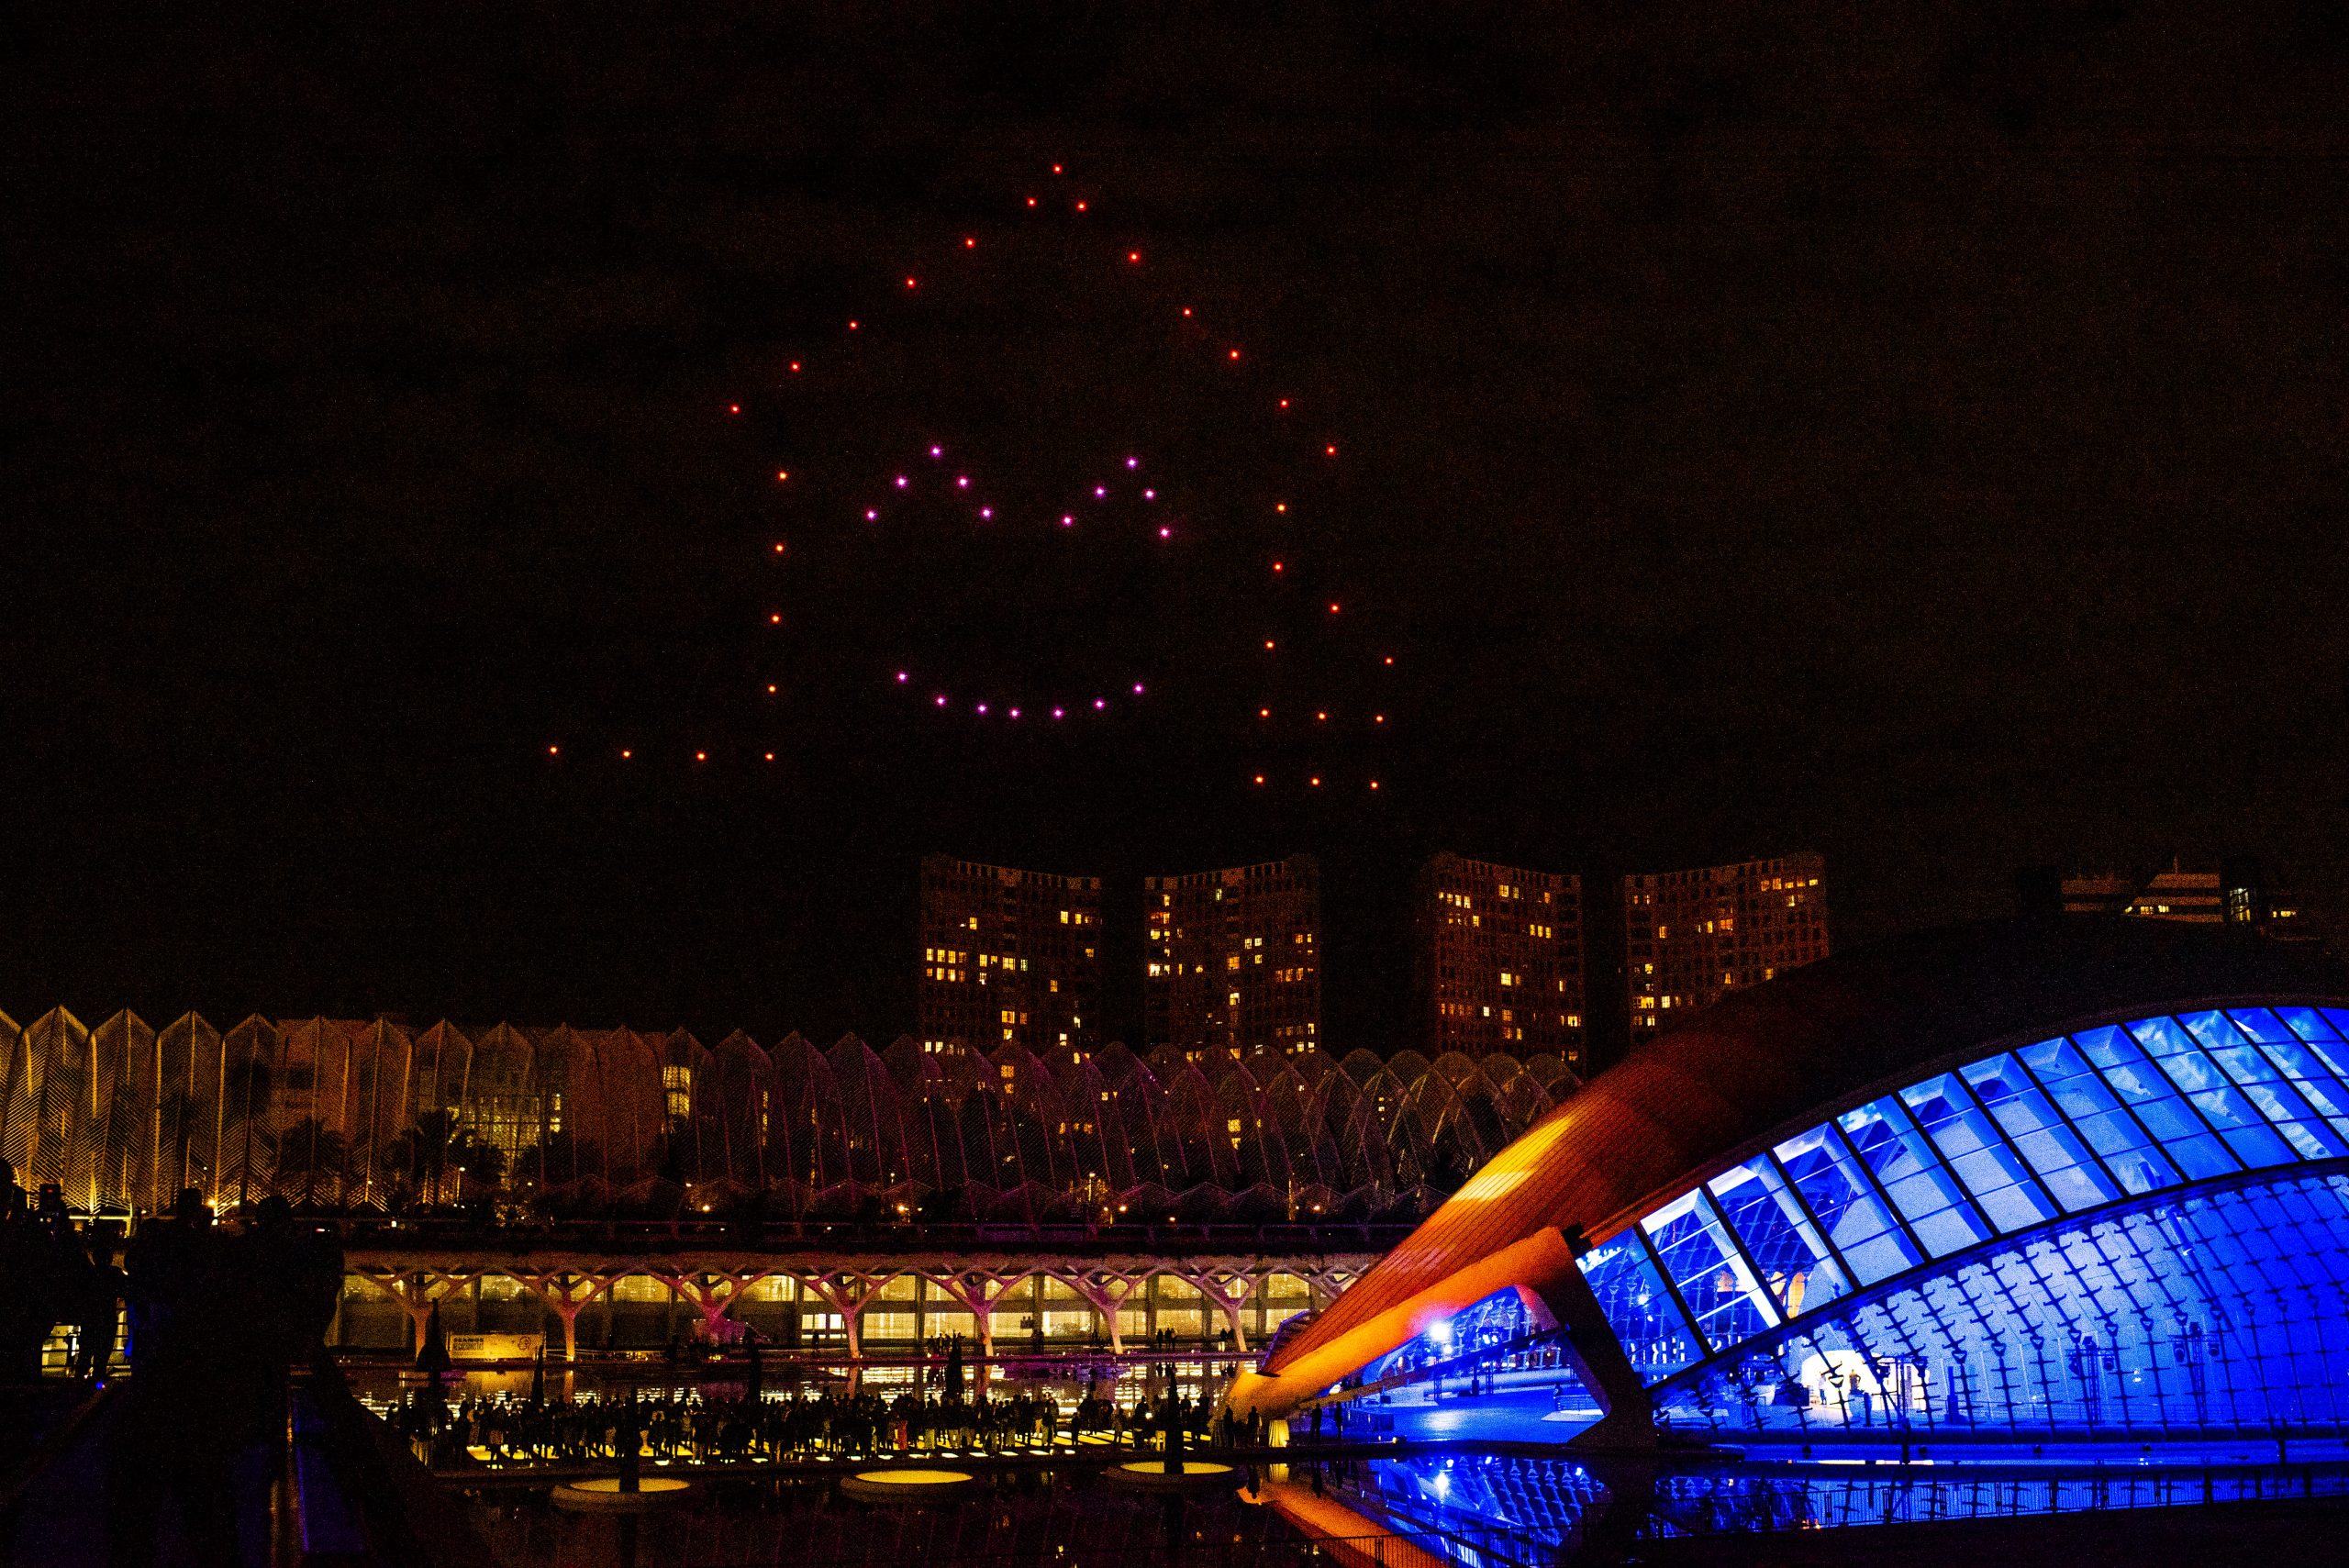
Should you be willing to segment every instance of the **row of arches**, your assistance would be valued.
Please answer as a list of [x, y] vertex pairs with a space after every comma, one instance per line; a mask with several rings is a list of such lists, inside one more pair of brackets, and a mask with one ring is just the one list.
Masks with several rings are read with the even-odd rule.
[[353, 1303], [388, 1305], [406, 1319], [397, 1350], [418, 1346], [433, 1312], [449, 1307], [456, 1329], [530, 1329], [540, 1320], [557, 1327], [566, 1360], [588, 1342], [581, 1325], [598, 1310], [656, 1308], [696, 1315], [707, 1338], [724, 1340], [729, 1325], [753, 1327], [772, 1341], [794, 1342], [804, 1315], [851, 1356], [915, 1346], [948, 1333], [968, 1338], [984, 1356], [1028, 1343], [1085, 1338], [1118, 1354], [1164, 1327], [1181, 1341], [1218, 1341], [1240, 1351], [1294, 1315], [1320, 1308], [1370, 1265], [1370, 1255], [1284, 1259], [1170, 1258], [938, 1260], [913, 1262], [841, 1259], [779, 1267], [772, 1259], [700, 1260], [691, 1266], [562, 1258], [533, 1264], [439, 1261], [354, 1251], [347, 1262], [344, 1318], [354, 1317]]
[[192, 1012], [157, 1030], [128, 1011], [90, 1028], [61, 1007], [21, 1028], [0, 1014], [0, 1150], [27, 1185], [54, 1181], [77, 1207], [153, 1209], [190, 1184], [222, 1205], [276, 1194], [318, 1208], [383, 1212], [500, 1195], [587, 1212], [724, 1211], [752, 1204], [779, 1218], [916, 1210], [940, 1218], [1097, 1218], [1163, 1209], [1167, 1218], [1375, 1217], [1414, 1211], [1453, 1187], [1577, 1085], [1558, 1058], [1272, 1055], [1055, 1051], [930, 1052], [906, 1038], [877, 1052], [852, 1034], [822, 1050], [795, 1034], [768, 1049], [739, 1031], [708, 1047], [690, 1033], [495, 1026], [468, 1033], [445, 1021], [416, 1031], [387, 1021], [246, 1019], [224, 1032]]

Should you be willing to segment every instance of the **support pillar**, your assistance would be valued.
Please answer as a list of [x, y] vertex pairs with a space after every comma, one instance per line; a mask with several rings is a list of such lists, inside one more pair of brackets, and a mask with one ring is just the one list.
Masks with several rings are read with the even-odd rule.
[[1594, 1449], [1654, 1449], [1658, 1443], [1651, 1396], [1627, 1355], [1578, 1265], [1570, 1262], [1517, 1288], [1528, 1306], [1559, 1328], [1565, 1360], [1604, 1412], [1601, 1420], [1569, 1440], [1568, 1447]]

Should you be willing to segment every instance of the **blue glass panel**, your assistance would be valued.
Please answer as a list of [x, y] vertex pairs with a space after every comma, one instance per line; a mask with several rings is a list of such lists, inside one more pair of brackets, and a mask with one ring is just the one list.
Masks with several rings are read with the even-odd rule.
[[2272, 1011], [2265, 1008], [2231, 1009], [2229, 1016], [2253, 1039], [2262, 1043], [2289, 1043], [2297, 1038]]
[[2254, 1177], [2250, 1185], [2159, 1192], [1923, 1269], [1876, 1296], [1839, 1302], [1801, 1320], [1799, 1329], [1761, 1350], [1658, 1391], [1659, 1409], [1713, 1427], [1815, 1435], [1842, 1427], [1931, 1437], [1942, 1431], [2048, 1438], [2160, 1440], [2218, 1430], [2247, 1434], [2334, 1431], [2349, 1414], [2349, 1317], [2339, 1305], [2349, 1282], [2349, 1177], [2287, 1171]]
[[1963, 1075], [2056, 1200], [2072, 1212], [2118, 1199], [2121, 1190], [2089, 1155], [2013, 1057], [2003, 1055], [1963, 1068]]
[[2158, 1017], [2130, 1023], [2130, 1031], [2245, 1165], [2258, 1167], [2289, 1162], [2296, 1157], [2262, 1114], [2235, 1088], [2220, 1068], [2204, 1054], [2176, 1018]]
[[1709, 1185], [1716, 1206], [1763, 1273], [1765, 1284], [1787, 1317], [1816, 1309], [1848, 1293], [1850, 1286], [1809, 1216], [1767, 1157], [1758, 1157], [1715, 1178]]
[[2338, 1040], [2342, 1035], [2318, 1009], [2308, 1007], [2284, 1007], [2276, 1010], [2278, 1017], [2293, 1032], [2296, 1037], [2305, 1041]]
[[2085, 1055], [2099, 1068], [2107, 1084], [2133, 1111], [2190, 1180], [2229, 1174], [2244, 1167], [2183, 1102], [2125, 1031], [2115, 1026], [2082, 1031], [2073, 1038]]
[[2320, 1117], [2266, 1052], [2246, 1041], [2223, 1015], [2201, 1014], [2186, 1020], [2208, 1051], [2252, 1103], [2281, 1131], [2302, 1159], [2335, 1158], [2349, 1151], [2349, 1146]]
[[2349, 1018], [2330, 1010], [2286, 1007], [2277, 1010], [2281, 1018], [2337, 1081], [2349, 1084], [2349, 1045], [2345, 1045], [2328, 1017]]
[[1919, 1264], [1923, 1258], [1889, 1213], [1860, 1165], [1829, 1127], [1820, 1126], [1779, 1144], [1774, 1151], [1801, 1196], [1862, 1285], [1875, 1283]]
[[2337, 1131], [2349, 1131], [2349, 1093], [2318, 1058], [2312, 1048], [2295, 1040], [2265, 1043], [2263, 1050], [2318, 1112], [2325, 1117]]
[[1644, 1380], [1651, 1382], [1699, 1360], [1698, 1341], [1650, 1261], [1645, 1248], [1633, 1233], [1628, 1232], [1586, 1254], [1578, 1263], [1624, 1351]]
[[1717, 1351], [1778, 1325], [1779, 1312], [1732, 1243], [1702, 1191], [1691, 1191], [1647, 1217], [1641, 1224], [1707, 1341]]
[[1477, 1357], [1520, 1346], [1540, 1331], [1516, 1287], [1512, 1284], [1429, 1327], [1402, 1346], [1365, 1366], [1362, 1374], [1364, 1382], [1431, 1372], [1467, 1373], [1478, 1369]]
[[2059, 1212], [2036, 1187], [2021, 1160], [1953, 1074], [1944, 1073], [1901, 1091], [1900, 1097], [1987, 1218], [2002, 1232], [2010, 1232], [2050, 1220]]
[[2325, 1022], [2329, 1025], [2336, 1038], [2349, 1040], [2349, 1010], [2327, 1006], [2317, 1009]]
[[1916, 1130], [1897, 1098], [1888, 1096], [1840, 1117], [1839, 1124], [1872, 1173], [1928, 1251], [1937, 1258], [1987, 1240], [1987, 1233], [1967, 1207], [1957, 1184], [1923, 1136]]
[[[2133, 1117], [2123, 1109], [2079, 1049], [2070, 1040], [2060, 1037], [2022, 1049], [2018, 1055], [2056, 1104], [2131, 1194], [2140, 1194], [2178, 1183], [2178, 1173]], [[2233, 1167], [2212, 1140], [2211, 1151], [2228, 1168]]]

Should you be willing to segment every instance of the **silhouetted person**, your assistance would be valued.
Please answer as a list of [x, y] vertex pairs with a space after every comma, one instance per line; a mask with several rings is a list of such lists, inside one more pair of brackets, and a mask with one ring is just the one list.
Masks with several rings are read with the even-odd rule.
[[114, 1262], [122, 1229], [118, 1221], [102, 1220], [93, 1222], [88, 1234], [88, 1265], [78, 1290], [80, 1331], [74, 1372], [81, 1378], [94, 1380], [106, 1376], [117, 1341], [120, 1304], [125, 1284], [125, 1273]]
[[116, 1568], [133, 1568], [154, 1562], [161, 1511], [166, 1497], [175, 1498], [188, 1555], [202, 1568], [227, 1568], [237, 1562], [232, 1487], [234, 1460], [239, 1450], [267, 1429], [262, 1411], [269, 1380], [259, 1372], [270, 1335], [250, 1321], [252, 1297], [198, 1192], [182, 1192], [170, 1221], [150, 1221], [135, 1235], [126, 1258], [126, 1290], [132, 1310], [134, 1378], [109, 1433], [106, 1483], [109, 1559]]
[[67, 1240], [79, 1250], [69, 1225], [62, 1239], [39, 1217], [28, 1210], [24, 1192], [8, 1162], [0, 1159], [0, 1384], [28, 1383], [39, 1378], [41, 1347], [56, 1323], [70, 1318], [77, 1306], [71, 1300], [77, 1273], [67, 1254]]

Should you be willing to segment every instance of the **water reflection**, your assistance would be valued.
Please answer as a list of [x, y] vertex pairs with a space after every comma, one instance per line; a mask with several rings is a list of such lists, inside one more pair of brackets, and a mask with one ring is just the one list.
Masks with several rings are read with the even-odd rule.
[[1613, 1558], [1641, 1543], [1681, 1538], [2209, 1505], [2281, 1497], [2349, 1496], [2349, 1455], [2290, 1463], [2255, 1462], [2248, 1453], [2023, 1452], [1901, 1462], [1897, 1452], [1846, 1451], [1826, 1459], [1748, 1460], [1701, 1466], [1492, 1454], [1462, 1454], [1368, 1462], [1336, 1467], [1328, 1491], [1367, 1525], [1446, 1543], [1445, 1555], [1472, 1568]]

